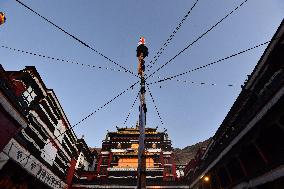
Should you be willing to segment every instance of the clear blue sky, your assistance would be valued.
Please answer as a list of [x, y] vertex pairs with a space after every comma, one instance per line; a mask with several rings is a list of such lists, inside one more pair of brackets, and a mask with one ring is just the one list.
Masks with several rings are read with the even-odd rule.
[[[193, 4], [195, 1], [183, 0], [176, 1], [156, 0], [135, 1], [131, 0], [112, 1], [108, 0], [101, 1], [85, 0], [78, 1], [72, 0], [51, 0], [47, 1], [39, 0], [22, 0], [41, 14], [87, 43], [120, 64], [136, 72], [137, 62], [135, 51], [139, 38], [142, 34], [146, 39], [150, 54], [145, 63], [149, 62]], [[165, 126], [161, 126], [148, 92], [147, 98], [148, 106], [147, 124], [151, 127], [159, 126], [160, 130], [167, 129], [174, 146], [181, 148], [205, 139], [213, 135], [223, 120], [241, 90], [241, 85], [253, 69], [266, 47], [262, 47], [216, 65], [183, 76], [179, 79], [191, 81], [210, 83], [216, 83], [216, 86], [204, 85], [192, 85], [169, 81], [159, 85], [152, 85], [151, 89]], [[53, 89], [59, 99], [70, 122], [74, 124], [115, 96], [138, 79], [127, 73], [93, 69], [76, 65], [71, 65], [37, 57], [16, 53], [0, 48], [0, 62], [6, 70], [17, 70], [22, 69], [27, 65], [32, 65], [36, 67], [47, 87]], [[284, 16], [284, 0], [249, 0], [245, 4], [211, 32], [178, 57], [170, 64], [158, 72], [156, 76], [164, 77], [188, 70], [210, 62], [271, 39]], [[21, 6], [14, 0], [0, 0], [0, 10], [7, 14], [7, 22], [0, 27], [0, 44], [31, 51], [55, 57], [78, 61], [82, 63], [117, 68], [117, 67], [52, 26], [42, 19]], [[229, 1], [225, 0], [199, 0], [192, 13], [178, 32], [153, 69], [157, 68], [171, 58], [230, 11], [240, 4], [240, 0]], [[100, 147], [107, 130], [114, 131], [116, 126], [123, 126], [124, 121], [138, 91], [137, 87], [125, 94], [78, 126], [74, 129], [78, 137], [84, 134], [88, 145]], [[130, 128], [138, 119], [138, 104], [136, 104], [127, 124]], [[227, 87], [231, 83], [234, 87]]]

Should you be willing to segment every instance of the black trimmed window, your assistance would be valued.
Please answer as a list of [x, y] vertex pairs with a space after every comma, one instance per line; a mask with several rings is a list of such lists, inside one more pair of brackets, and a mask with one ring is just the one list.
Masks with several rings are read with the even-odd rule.
[[35, 92], [31, 86], [29, 86], [26, 91], [22, 94], [22, 96], [24, 100], [25, 101], [26, 101], [29, 106], [30, 104], [35, 98], [37, 96]]

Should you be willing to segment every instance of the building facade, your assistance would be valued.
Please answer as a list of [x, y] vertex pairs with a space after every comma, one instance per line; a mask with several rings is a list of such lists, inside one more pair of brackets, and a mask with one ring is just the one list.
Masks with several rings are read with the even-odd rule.
[[[97, 173], [98, 171], [98, 178], [102, 179], [106, 178], [113, 181], [118, 180], [118, 182], [126, 178], [128, 180], [131, 178], [136, 182], [138, 162], [138, 149], [139, 130], [138, 126], [135, 128], [117, 128], [117, 132], [108, 132], [104, 141], [103, 140], [102, 149], [99, 159]], [[145, 147], [147, 179], [149, 180], [162, 181], [173, 181], [176, 177], [175, 162], [174, 162], [171, 144], [171, 139], [170, 141], [167, 133], [163, 132], [158, 132], [156, 128], [146, 128], [145, 133]]]
[[194, 162], [189, 167], [186, 173], [186, 179], [191, 188], [198, 189], [224, 189], [228, 188], [241, 189], [281, 189], [284, 185], [284, 92], [284, 20], [281, 24], [252, 73], [242, 87], [242, 90], [223, 122], [213, 137], [211, 142], [198, 163]]
[[[134, 128], [117, 128], [117, 131], [113, 132], [107, 132], [105, 139], [102, 142], [102, 148], [98, 159], [96, 177], [97, 178], [86, 180], [72, 186], [76, 188], [99, 187], [107, 184], [110, 188], [136, 187], [137, 181], [138, 154], [139, 134], [139, 130], [138, 125]], [[167, 185], [174, 185], [177, 177], [175, 163], [170, 140], [167, 133], [157, 131], [157, 128], [146, 128], [145, 133], [145, 147], [146, 169], [146, 181], [148, 187], [156, 185], [161, 187]]]
[[0, 119], [1, 129], [0, 133], [3, 140], [1, 138], [0, 155], [0, 188], [18, 187], [29, 188], [34, 188], [35, 183], [40, 188], [65, 188], [72, 183], [73, 179], [79, 178], [76, 170], [82, 169], [92, 170], [93, 163], [94, 159], [84, 140], [77, 138], [53, 90], [46, 87], [35, 67], [28, 67], [19, 71], [5, 71], [1, 65], [0, 69], [1, 75], [0, 79], [1, 83], [1, 115]]

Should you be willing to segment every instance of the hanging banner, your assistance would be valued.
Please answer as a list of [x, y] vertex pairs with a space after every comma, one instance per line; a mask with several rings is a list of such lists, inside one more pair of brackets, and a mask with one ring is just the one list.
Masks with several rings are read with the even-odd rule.
[[[62, 142], [65, 134], [66, 128], [66, 126], [65, 126], [63, 121], [62, 120], [58, 120], [58, 125], [57, 123], [56, 130], [55, 129], [54, 134], [58, 141], [59, 140], [61, 144]], [[67, 127], [68, 129], [68, 126]]]
[[52, 165], [55, 159], [57, 152], [57, 148], [58, 148], [53, 140], [54, 139], [47, 139], [46, 144], [44, 147], [44, 149], [42, 151], [41, 156], [44, 160], [51, 165]]
[[[8, 143], [12, 137], [14, 137], [19, 130], [20, 128], [20, 126], [19, 126], [13, 122], [14, 121], [7, 116], [6, 116], [4, 108], [2, 111], [2, 107], [1, 106], [0, 115], [0, 136], [1, 140], [0, 141], [0, 151], [4, 150], [3, 149]], [[5, 108], [6, 106], [6, 110], [10, 115], [11, 113], [13, 117], [15, 116], [20, 118], [20, 116], [14, 113], [13, 115], [12, 113], [13, 111], [16, 112], [15, 110], [10, 107], [9, 109], [7, 108], [10, 106], [5, 97], [0, 92], [0, 104]], [[10, 111], [7, 111], [7, 110], [9, 110], [10, 108]]]
[[23, 147], [15, 140], [11, 139], [7, 145], [5, 147], [3, 151], [6, 155], [22, 166], [25, 170], [52, 188], [57, 189], [62, 189], [66, 187], [66, 184], [57, 176], [44, 165], [33, 156]]

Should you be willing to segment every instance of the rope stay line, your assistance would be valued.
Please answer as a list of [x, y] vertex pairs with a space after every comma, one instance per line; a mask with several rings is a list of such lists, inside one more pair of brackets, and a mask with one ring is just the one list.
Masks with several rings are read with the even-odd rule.
[[123, 124], [125, 125], [128, 120], [128, 119], [135, 104], [139, 96], [139, 92], [138, 92], [134, 101], [132, 105], [126, 118]]
[[152, 60], [148, 63], [151, 64], [153, 65], [149, 65], [145, 66], [149, 69], [146, 71], [149, 71], [151, 69], [158, 59], [163, 53], [166, 48], [170, 43], [175, 36], [175, 35], [181, 27], [188, 17], [193, 9], [196, 5], [199, 0], [196, 0], [192, 7], [190, 9], [180, 22], [179, 22], [177, 27], [174, 30], [166, 41], [163, 45], [163, 47], [162, 47], [158, 50], [153, 58], [154, 58], [154, 61]]
[[257, 48], [267, 44], [279, 38], [275, 38], [273, 39], [272, 39], [263, 43], [259, 44], [244, 50], [238, 52], [234, 54], [228, 56], [224, 58], [219, 59], [213, 62], [206, 64], [202, 66], [200, 66], [194, 69], [189, 70], [185, 72], [181, 73], [171, 76], [164, 78], [160, 80], [155, 81], [148, 84], [153, 84], [163, 82], [167, 80], [171, 80], [178, 77], [200, 69], [206, 68], [207, 67], [221, 62], [229, 59], [242, 54]]
[[[171, 80], [175, 78], [192, 72], [197, 71], [200, 69], [202, 69], [212, 65], [216, 64], [234, 57], [244, 53], [260, 47], [269, 43], [275, 40], [280, 39], [276, 37], [276, 38], [270, 40], [254, 46], [250, 48], [243, 50], [237, 53], [231, 55], [224, 58], [219, 59], [213, 62], [198, 67], [176, 75], [164, 78], [160, 80], [155, 81], [150, 83], [146, 83], [146, 87], [148, 85], [152, 85], [158, 83], [165, 82], [163, 81]], [[137, 82], [132, 84], [129, 88], [125, 89], [125, 90], [115, 97], [116, 98], [120, 96], [130, 89], [131, 89], [140, 82], [138, 80]], [[74, 125], [71, 127], [73, 128], [91, 116], [99, 110], [96, 110], [96, 111], [90, 114]], [[110, 102], [106, 103], [107, 104], [111, 103]], [[113, 101], [114, 99], [110, 100]]]
[[105, 67], [93, 65], [80, 63], [76, 61], [73, 61], [61, 58], [57, 58], [45, 55], [38, 53], [36, 53], [29, 51], [18, 49], [3, 45], [0, 46], [0, 47], [6, 49], [11, 50], [15, 52], [26, 53], [24, 54], [36, 56], [40, 57], [57, 61], [67, 63], [79, 65], [91, 68], [94, 68], [107, 70], [121, 72], [127, 72], [125, 71], [120, 69], [116, 69], [108, 67]]
[[47, 22], [51, 24], [51, 25], [55, 27], [78, 42], [90, 49], [94, 52], [98, 54], [102, 57], [106, 59], [107, 60], [112, 63], [129, 73], [137, 77], [138, 77], [137, 74], [134, 73], [128, 69], [121, 65], [116, 62], [103, 54], [97, 50], [81, 40], [75, 36], [65, 30], [48, 19], [41, 15], [37, 12], [19, 0], [14, 0], [17, 2], [21, 5], [43, 19]]
[[[155, 74], [161, 69], [168, 64], [178, 56], [181, 54], [200, 39], [206, 35], [212, 30], [216, 27], [227, 18], [234, 12], [239, 8], [246, 2], [249, 0], [245, 0], [238, 6], [214, 25], [210, 28], [181, 51], [151, 74], [145, 79], [147, 79], [151, 77]], [[128, 72], [138, 77], [137, 75], [120, 65], [110, 59], [95, 49], [90, 46], [71, 34], [67, 32], [63, 29], [56, 25], [55, 24], [39, 14], [29, 7], [18, 0], [14, 0], [16, 1], [25, 7], [51, 24], [80, 43], [89, 48], [111, 62], [115, 64], [127, 72]], [[123, 91], [106, 103], [97, 109], [69, 128], [58, 136], [57, 138], [69, 130], [80, 124], [87, 119], [106, 106], [135, 86], [135, 85], [139, 83], [139, 81], [138, 81], [132, 85], [128, 88]], [[161, 117], [156, 105], [155, 106], [155, 101], [150, 91], [148, 86], [146, 85], [148, 89], [158, 115], [162, 124], [163, 124]], [[188, 71], [188, 72], [192, 72], [205, 67], [209, 66], [209, 63], [208, 65], [202, 66], [193, 70]], [[161, 82], [166, 80], [173, 79], [171, 78], [164, 78], [164, 79], [157, 81], [153, 82], [156, 83]], [[184, 74], [186, 73], [181, 73], [183, 74], [179, 74], [179, 76]], [[214, 64], [214, 63], [210, 63], [210, 65]], [[174, 78], [178, 76], [174, 76], [173, 78]], [[219, 62], [221, 61], [217, 61], [216, 63]], [[227, 59], [226, 57], [224, 60]]]
[[164, 123], [161, 117], [161, 115], [158, 110], [157, 106], [154, 99], [149, 87], [147, 83], [146, 86], [148, 90], [153, 103], [158, 116], [162, 126], [163, 124], [164, 126]]
[[[184, 80], [174, 79], [170, 80], [172, 81], [176, 81], [182, 83], [192, 85], [190, 84], [200, 85], [200, 86], [204, 85], [211, 86], [216, 86], [220, 84], [212, 83], [200, 82], [192, 81]], [[153, 83], [148, 83], [148, 85], [152, 85], [160, 83], [161, 82], [151, 82]], [[232, 84], [226, 84], [225, 86], [231, 87], [235, 86]]]
[[62, 135], [68, 131], [72, 129], [86, 120], [90, 117], [92, 116], [99, 111], [109, 104], [111, 103], [119, 97], [124, 94], [130, 89], [131, 89], [140, 82], [138, 81], [123, 91], [121, 92], [110, 100], [104, 104], [88, 115], [75, 124], [69, 128], [67, 129], [63, 132], [53, 139], [53, 140], [57, 139]]
[[156, 73], [164, 67], [170, 63], [181, 54], [183, 53], [190, 47], [206, 35], [216, 27], [222, 22], [226, 19], [234, 12], [241, 7], [244, 3], [248, 1], [249, 0], [245, 0], [233, 10], [222, 18], [215, 24], [212, 26], [201, 35], [193, 41], [187, 46], [177, 54], [168, 61], [161, 66], [156, 70], [148, 76], [147, 76], [146, 80], [147, 79]]
[[[191, 70], [189, 70], [185, 72], [172, 76], [164, 78], [160, 80], [155, 81], [151, 83], [146, 83], [146, 87], [148, 85], [150, 85], [163, 82], [169, 80], [171, 80], [175, 78], [189, 73], [192, 72], [199, 70], [218, 63], [226, 60], [239, 55], [257, 48], [267, 44], [275, 40], [280, 39], [276, 37], [276, 38], [270, 40], [260, 44], [256, 45], [252, 47], [239, 52], [231, 55], [224, 58], [222, 58], [208, 64], [203, 65]], [[131, 89], [140, 82], [138, 80], [136, 83], [132, 84], [129, 88], [125, 89], [126, 90], [121, 93], [124, 93], [130, 89]], [[75, 126], [79, 124], [86, 119], [92, 115], [93, 115], [93, 113], [89, 115], [76, 124]], [[122, 95], [120, 92], [119, 96]], [[117, 95], [116, 99], [118, 97]]]
[[[77, 62], [52, 57], [43, 55], [42, 54], [34, 53], [8, 47], [2, 45], [1, 48], [4, 48], [28, 54], [58, 61], [90, 67], [115, 71], [123, 72], [127, 72], [139, 78], [139, 76], [125, 67], [119, 64], [113, 60], [103, 54], [99, 51], [70, 33], [63, 29], [35, 11], [31, 8], [26, 5], [19, 0], [14, 0], [58, 29], [63, 32], [67, 35], [91, 50], [110, 62], [121, 68], [122, 69], [116, 69], [92, 65], [86, 64], [81, 64]], [[158, 116], [160, 121], [163, 126], [164, 124], [162, 118], [157, 106], [154, 98], [150, 90], [149, 85], [175, 79], [177, 81], [186, 83], [188, 81], [183, 81], [174, 78], [178, 77], [218, 63], [249, 51], [264, 45], [272, 41], [272, 40], [263, 43], [255, 46], [245, 50], [239, 52], [226, 57], [210, 63], [182, 73], [155, 81], [146, 85]], [[245, 3], [249, 0], [245, 0], [238, 6], [214, 25], [205, 32], [177, 54], [172, 58], [148, 76], [147, 76], [146, 80], [154, 75], [168, 64], [172, 62], [175, 58], [186, 51], [190, 47], [198, 41], [205, 36], [233, 13]], [[150, 61], [151, 65], [147, 65], [148, 71], [152, 68], [162, 54], [175, 36], [178, 31], [193, 9], [197, 5], [198, 0], [194, 4], [176, 28], [154, 57], [154, 61]], [[138, 81], [133, 84], [98, 108], [75, 124], [68, 128], [53, 139], [54, 140], [58, 139], [61, 136], [86, 120], [105, 107], [117, 99], [135, 86], [140, 82]], [[124, 122], [124, 126], [125, 125], [136, 102], [138, 98], [139, 92], [138, 93]], [[203, 81], [200, 85], [204, 85]], [[210, 85], [216, 85], [215, 83]], [[227, 86], [232, 86], [231, 84]], [[51, 142], [50, 140], [47, 144]]]

